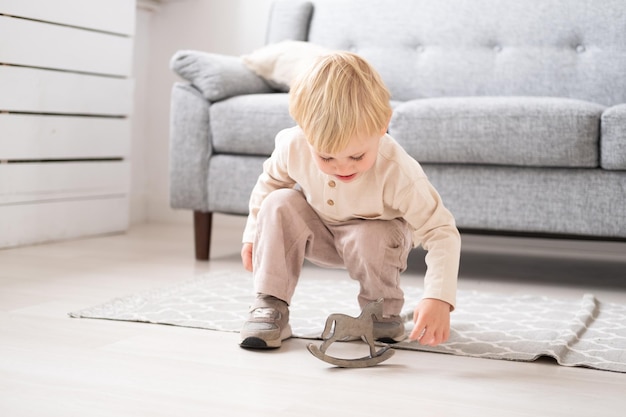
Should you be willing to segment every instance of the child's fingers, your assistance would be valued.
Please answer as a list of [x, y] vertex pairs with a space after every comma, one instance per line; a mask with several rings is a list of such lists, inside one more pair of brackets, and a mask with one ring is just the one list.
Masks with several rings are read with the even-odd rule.
[[426, 331], [420, 340], [420, 344], [431, 346], [436, 346], [446, 341], [449, 337], [449, 333], [447, 330], [440, 328], [433, 328], [431, 331], [428, 327]]
[[252, 272], [253, 268], [252, 259], [252, 246], [247, 244], [243, 244], [245, 245], [242, 247], [241, 256], [243, 265], [246, 270]]
[[[417, 340], [421, 345], [435, 346], [446, 341], [449, 337], [450, 328], [449, 323], [449, 311], [447, 308], [444, 312], [439, 309], [439, 305], [422, 301], [415, 309], [413, 313], [413, 317], [414, 327], [408, 338], [413, 341]], [[449, 308], [447, 304], [444, 305]]]
[[449, 335], [448, 331], [437, 326], [433, 325], [428, 326], [420, 320], [418, 315], [415, 315], [417, 319], [414, 327], [409, 336], [409, 340], [413, 341], [417, 340], [420, 344], [430, 346], [435, 346], [447, 340]]
[[414, 327], [409, 336], [409, 339], [413, 341], [418, 340], [423, 337], [426, 331], [426, 324], [420, 318], [420, 314], [418, 308], [414, 312], [413, 317]]
[[419, 328], [416, 324], [411, 332], [408, 338], [412, 341], [419, 340], [422, 338], [426, 331], [427, 330], [423, 327]]

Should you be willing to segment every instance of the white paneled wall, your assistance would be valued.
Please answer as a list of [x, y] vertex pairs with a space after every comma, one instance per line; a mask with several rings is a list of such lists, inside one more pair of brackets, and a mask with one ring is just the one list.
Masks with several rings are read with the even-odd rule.
[[129, 192], [130, 176], [129, 157], [131, 128], [129, 116], [133, 108], [133, 82], [131, 78], [133, 57], [133, 36], [135, 28], [135, 0], [0, 0], [0, 247], [6, 247], [95, 234], [126, 230], [129, 220]]

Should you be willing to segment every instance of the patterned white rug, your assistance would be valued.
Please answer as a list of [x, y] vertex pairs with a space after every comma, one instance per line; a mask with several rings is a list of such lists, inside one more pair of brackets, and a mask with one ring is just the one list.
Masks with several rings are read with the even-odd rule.
[[[420, 345], [415, 342], [402, 342], [393, 346], [398, 349], [436, 352], [483, 358], [523, 361], [531, 361], [543, 356], [554, 357], [559, 364], [567, 366], [580, 366], [609, 371], [626, 372], [626, 306], [612, 303], [602, 303], [589, 293], [577, 300], [535, 296], [513, 296], [459, 291], [457, 308], [452, 315], [451, 336], [446, 343], [434, 348]], [[253, 296], [251, 275], [226, 271], [207, 274], [171, 288], [161, 289], [149, 293], [118, 298], [98, 306], [70, 313], [71, 317], [93, 318], [165, 324], [223, 331], [238, 332], [247, 315], [248, 308]], [[295, 337], [317, 339], [321, 334], [327, 316], [334, 312], [356, 316], [360, 313], [356, 300], [358, 283], [347, 278], [342, 280], [316, 279], [301, 279], [290, 309], [290, 320]], [[406, 300], [418, 300], [421, 296], [421, 288], [404, 287]], [[403, 313], [407, 319], [407, 332], [411, 329], [412, 304], [407, 303], [407, 310]]]

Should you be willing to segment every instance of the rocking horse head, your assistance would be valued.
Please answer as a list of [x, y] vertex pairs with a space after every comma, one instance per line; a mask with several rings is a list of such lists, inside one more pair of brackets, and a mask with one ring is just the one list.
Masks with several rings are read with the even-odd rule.
[[372, 320], [383, 320], [383, 304], [384, 298], [380, 298], [374, 302], [368, 303], [363, 309], [359, 317], [359, 319], [367, 317], [368, 321], [371, 317]]

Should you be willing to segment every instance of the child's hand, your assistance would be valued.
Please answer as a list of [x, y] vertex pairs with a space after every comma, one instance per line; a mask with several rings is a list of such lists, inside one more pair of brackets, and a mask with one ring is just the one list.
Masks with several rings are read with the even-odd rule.
[[243, 265], [246, 270], [252, 272], [253, 270], [252, 258], [252, 254], [253, 244], [251, 243], [244, 243], [241, 252], [241, 256]]
[[418, 340], [420, 344], [434, 346], [446, 341], [449, 337], [450, 331], [450, 304], [437, 299], [427, 298], [420, 301], [414, 312], [413, 320], [415, 325], [409, 336], [410, 341]]

